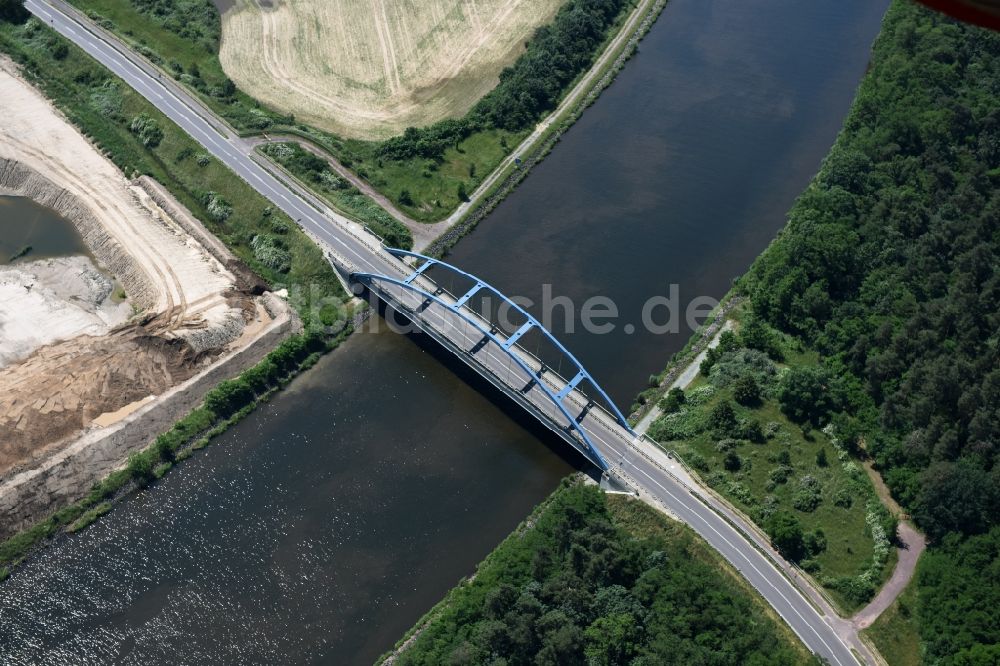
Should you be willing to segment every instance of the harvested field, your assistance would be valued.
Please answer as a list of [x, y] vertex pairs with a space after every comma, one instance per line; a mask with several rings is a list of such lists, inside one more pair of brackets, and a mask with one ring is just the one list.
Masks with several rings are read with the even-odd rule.
[[352, 0], [237, 0], [223, 13], [223, 34], [220, 58], [225, 71], [246, 93], [301, 120], [349, 138], [381, 139], [401, 133], [406, 127], [426, 125], [447, 117], [460, 116], [497, 84], [500, 72], [518, 57], [536, 28], [551, 21], [563, 0]]
[[176, 202], [150, 179], [130, 181], [67, 122], [39, 92], [22, 80], [11, 63], [0, 59], [0, 99], [4, 100], [4, 120], [0, 127], [0, 193], [26, 196], [56, 211], [76, 227], [104, 272], [111, 273], [129, 295], [126, 305], [109, 303], [111, 284], [86, 257], [68, 257], [16, 265], [0, 270], [0, 326], [6, 332], [0, 339], [0, 481], [69, 445], [81, 431], [105, 428], [129, 414], [131, 404], [161, 395], [241, 345], [273, 317], [250, 292], [260, 292], [251, 275]]

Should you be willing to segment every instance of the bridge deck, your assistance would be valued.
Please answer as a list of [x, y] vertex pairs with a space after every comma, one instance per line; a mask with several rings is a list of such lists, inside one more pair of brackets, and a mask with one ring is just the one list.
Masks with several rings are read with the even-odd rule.
[[508, 395], [527, 408], [546, 425], [576, 448], [598, 468], [616, 477], [614, 467], [621, 468], [634, 452], [638, 437], [619, 422], [619, 418], [579, 388], [582, 372], [568, 380], [549, 368], [517, 342], [523, 330], [507, 335], [468, 306], [469, 295], [456, 296], [443, 290], [418, 266], [411, 266], [397, 259], [390, 281], [360, 273], [361, 281], [388, 304], [408, 317]]

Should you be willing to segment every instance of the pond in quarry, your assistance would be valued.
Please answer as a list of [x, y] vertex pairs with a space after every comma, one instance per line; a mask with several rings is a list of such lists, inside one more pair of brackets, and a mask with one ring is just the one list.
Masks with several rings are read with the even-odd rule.
[[[559, 442], [421, 339], [383, 331], [359, 333], [281, 394], [151, 489], [126, 501], [91, 528], [44, 551], [0, 586], [0, 662], [13, 664], [372, 663], [529, 513], [580, 461]], [[654, 334], [640, 324], [643, 303], [676, 287], [680, 311], [695, 297], [721, 297], [784, 223], [784, 214], [817, 168], [840, 127], [862, 74], [887, 0], [671, 0], [633, 61], [524, 183], [448, 259], [509, 293], [540, 303], [547, 290], [580, 306], [592, 295], [608, 296], [619, 309], [618, 327], [606, 335], [555, 330], [623, 408], [691, 334], [683, 322], [676, 333]]]
[[88, 255], [89, 251], [77, 229], [67, 220], [54, 211], [24, 197], [0, 196], [0, 265], [11, 263], [12, 259], [16, 261], [29, 261], [42, 258], [76, 255]]

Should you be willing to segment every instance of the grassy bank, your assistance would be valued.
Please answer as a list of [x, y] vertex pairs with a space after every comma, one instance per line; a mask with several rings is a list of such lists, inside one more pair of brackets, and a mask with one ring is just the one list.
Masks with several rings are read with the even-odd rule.
[[899, 597], [864, 633], [874, 644], [887, 663], [893, 666], [917, 666], [921, 665], [920, 646], [920, 637], [913, 618], [917, 610], [918, 599], [916, 582], [914, 580]]
[[473, 579], [454, 588], [401, 643], [407, 646], [396, 658], [395, 664], [478, 664], [483, 663], [606, 664], [635, 663], [791, 664], [812, 663], [811, 656], [744, 581], [686, 527], [670, 521], [640, 502], [622, 497], [608, 497], [595, 487], [568, 480], [480, 564]]
[[895, 532], [895, 520], [879, 501], [867, 475], [850, 453], [857, 445], [842, 418], [833, 416], [847, 404], [843, 387], [835, 385], [820, 366], [818, 356], [754, 317], [748, 317], [746, 304], [730, 314], [737, 322], [737, 332], [723, 332], [719, 347], [710, 350], [698, 376], [687, 391], [673, 390], [658, 402], [664, 414], [651, 424], [648, 435], [668, 449], [673, 449], [716, 490], [768, 532], [784, 555], [815, 577], [844, 611], [853, 611], [869, 600], [891, 571], [895, 556], [889, 540]]
[[260, 152], [273, 160], [304, 184], [320, 194], [335, 209], [354, 220], [366, 225], [385, 240], [389, 246], [406, 249], [412, 249], [413, 239], [408, 228], [390, 215], [376, 203], [331, 169], [327, 161], [304, 149], [296, 143], [269, 143], [257, 148]]
[[130, 492], [146, 487], [167, 473], [173, 466], [207, 445], [293, 379], [299, 373], [313, 366], [323, 354], [336, 348], [353, 330], [349, 327], [334, 336], [315, 330], [290, 337], [268, 354], [260, 363], [233, 379], [224, 381], [206, 394], [203, 404], [159, 436], [146, 448], [130, 456], [125, 467], [109, 475], [95, 486], [82, 498], [0, 544], [0, 581], [35, 550], [63, 531], [75, 532], [85, 528], [110, 510], [112, 503], [126, 497]]
[[267, 130], [296, 133], [318, 144], [392, 200], [412, 219], [429, 222], [442, 220], [470, 194], [562, 99], [619, 31], [636, 4], [636, 0], [569, 0], [550, 25], [529, 40], [526, 52], [505, 72], [498, 87], [486, 95], [466, 116], [417, 129], [383, 142], [345, 140], [271, 111], [236, 89], [223, 72], [218, 58], [220, 18], [209, 0], [195, 0], [185, 3], [153, 3], [134, 0], [71, 0], [72, 4], [172, 74], [242, 133], [255, 134]]

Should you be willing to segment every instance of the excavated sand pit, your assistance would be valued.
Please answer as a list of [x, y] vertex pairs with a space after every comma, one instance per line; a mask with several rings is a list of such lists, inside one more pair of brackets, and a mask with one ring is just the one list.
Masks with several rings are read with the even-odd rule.
[[[9, 61], [0, 60], [0, 94], [6, 115], [0, 127], [0, 194], [25, 196], [57, 212], [76, 227], [101, 270], [88, 257], [65, 257], [0, 267], [0, 538], [85, 490], [193, 406], [213, 384], [252, 365], [294, 327], [294, 318], [285, 303], [264, 291], [260, 281], [158, 184], [146, 177], [130, 182], [36, 91], [22, 79]], [[128, 298], [123, 304], [111, 299], [109, 273], [122, 286]]]

